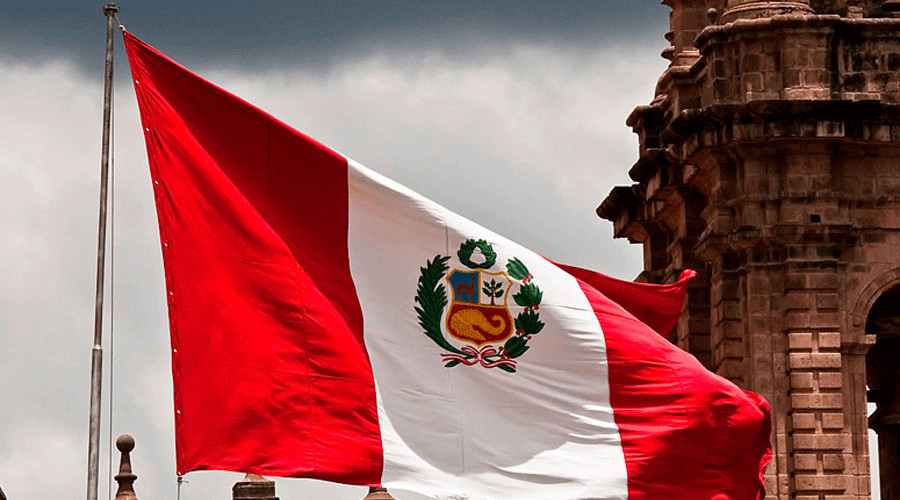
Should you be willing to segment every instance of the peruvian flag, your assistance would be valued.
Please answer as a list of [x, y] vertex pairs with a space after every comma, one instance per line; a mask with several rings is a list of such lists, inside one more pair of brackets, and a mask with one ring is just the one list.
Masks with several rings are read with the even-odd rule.
[[768, 407], [764, 400], [705, 370], [695, 358], [664, 340], [680, 312], [690, 271], [676, 284], [661, 286], [627, 283], [581, 269], [559, 265], [436, 204], [294, 130], [251, 105], [196, 76], [130, 34], [124, 34], [146, 140], [161, 237], [171, 335], [178, 473], [214, 469], [408, 489], [443, 499], [757, 499], [763, 496], [761, 473], [770, 458]]

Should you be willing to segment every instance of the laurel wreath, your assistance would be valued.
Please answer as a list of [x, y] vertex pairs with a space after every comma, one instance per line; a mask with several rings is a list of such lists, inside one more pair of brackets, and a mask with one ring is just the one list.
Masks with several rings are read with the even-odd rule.
[[[473, 239], [469, 239], [461, 244], [457, 254], [461, 263], [472, 269], [487, 269], [494, 265], [497, 256], [492, 247], [486, 240], [481, 239], [477, 240]], [[471, 257], [476, 248], [480, 250], [485, 260], [484, 262], [479, 264], [472, 261]]]
[[[507, 261], [506, 268], [508, 275], [522, 283], [518, 292], [513, 295], [513, 300], [524, 309], [514, 319], [515, 332], [496, 353], [483, 357], [490, 364], [510, 373], [516, 372], [515, 359], [520, 357], [530, 348], [529, 341], [544, 328], [544, 324], [540, 320], [539, 307], [542, 300], [542, 292], [538, 286], [531, 282], [533, 278], [525, 265], [515, 257]], [[425, 334], [440, 347], [449, 352], [458, 355], [446, 362], [445, 367], [452, 367], [462, 363], [469, 365], [478, 362], [472, 354], [458, 349], [448, 342], [441, 329], [441, 319], [448, 302], [446, 287], [440, 282], [447, 272], [449, 256], [437, 255], [421, 267], [415, 301], [418, 305], [414, 307], [419, 324], [423, 329]], [[496, 262], [496, 254], [491, 245], [484, 240], [469, 239], [461, 244], [458, 255], [462, 263], [472, 269], [487, 269]], [[475, 248], [479, 249], [485, 258], [485, 263], [477, 264], [470, 260]]]

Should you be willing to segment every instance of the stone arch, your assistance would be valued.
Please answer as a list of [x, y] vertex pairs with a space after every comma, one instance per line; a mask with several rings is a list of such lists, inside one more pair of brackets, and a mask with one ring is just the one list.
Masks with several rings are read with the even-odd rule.
[[[898, 366], [892, 364], [886, 370], [885, 361], [897, 357], [900, 352], [900, 321], [894, 333], [886, 335], [883, 327], [879, 328], [877, 324], [893, 314], [891, 307], [898, 309], [896, 315], [900, 319], [900, 310], [895, 304], [900, 301], [900, 266], [878, 275], [860, 292], [849, 315], [849, 338], [845, 338], [844, 351], [865, 354], [864, 372], [866, 376], [866, 385], [868, 389], [866, 401], [877, 404], [881, 409], [869, 418], [869, 427], [877, 431], [879, 417], [877, 413], [883, 414], [890, 402], [885, 402], [885, 391], [892, 393], [897, 392], [896, 386], [900, 373], [892, 374], [891, 370], [897, 371]], [[880, 476], [882, 498], [886, 500], [900, 500], [900, 447], [898, 441], [900, 434], [892, 436], [882, 428], [878, 434], [878, 450], [871, 451], [879, 457], [879, 470], [869, 470], [872, 477]], [[877, 379], [888, 376], [887, 388], [872, 388], [873, 384], [877, 385]], [[887, 341], [890, 336], [893, 340]]]
[[[867, 333], [867, 325], [869, 317], [878, 301], [887, 295], [900, 289], [900, 267], [880, 273], [858, 292], [847, 317], [845, 334], [842, 343], [842, 351], [850, 358], [849, 362], [857, 367], [848, 371], [853, 372], [859, 370], [867, 379], [872, 368], [870, 364], [872, 360], [870, 354], [877, 341], [877, 334], [870, 326]], [[874, 437], [874, 433], [863, 431], [865, 442], [871, 442], [871, 459], [878, 455], [879, 461], [878, 468], [870, 468], [869, 473], [873, 478], [882, 476], [881, 472], [884, 468], [881, 463], [884, 454], [877, 449], [877, 441]], [[857, 400], [851, 405], [868, 415], [869, 392], [855, 392], [849, 397]], [[881, 495], [884, 500], [900, 498], [895, 496], [887, 496]], [[881, 490], [885, 489], [885, 483], [881, 481]], [[888, 455], [894, 454], [890, 450], [886, 450]], [[869, 427], [864, 419], [863, 425]], [[872, 461], [869, 466], [875, 465]]]
[[876, 301], [883, 295], [894, 288], [900, 288], [900, 266], [879, 275], [874, 279], [859, 293], [855, 304], [849, 315], [849, 337], [844, 343], [849, 340], [852, 345], [861, 346], [869, 346], [875, 343], [875, 338], [866, 338], [865, 326], [868, 315]]
[[866, 355], [866, 366], [867, 402], [876, 404], [876, 410], [868, 417], [868, 426], [877, 433], [877, 444], [879, 460], [879, 471], [870, 471], [873, 475], [877, 473], [880, 477], [881, 499], [886, 500], [900, 500], [900, 282], [891, 287], [883, 290], [873, 302], [867, 314], [865, 329], [867, 337], [875, 340]]

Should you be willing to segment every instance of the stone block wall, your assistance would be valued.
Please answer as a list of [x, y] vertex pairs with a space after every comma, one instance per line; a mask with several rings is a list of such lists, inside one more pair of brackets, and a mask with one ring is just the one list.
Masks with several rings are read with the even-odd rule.
[[[846, 0], [797, 2], [666, 0], [672, 10], [671, 49], [662, 54], [673, 63], [660, 79], [653, 103], [636, 108], [627, 122], [639, 136], [640, 158], [628, 172], [635, 184], [615, 188], [598, 208], [598, 215], [613, 221], [615, 235], [644, 245], [645, 268], [638, 279], [655, 282], [672, 281], [684, 267], [701, 272], [690, 289], [681, 322], [669, 338], [717, 373], [766, 397], [772, 406], [774, 462], [767, 472], [767, 499], [837, 500], [870, 498], [866, 392], [866, 354], [877, 338], [866, 330], [867, 315], [877, 299], [900, 286], [900, 71], [900, 19], [870, 17], [884, 12], [884, 2]], [[900, 478], [900, 457], [889, 457], [897, 473]]]

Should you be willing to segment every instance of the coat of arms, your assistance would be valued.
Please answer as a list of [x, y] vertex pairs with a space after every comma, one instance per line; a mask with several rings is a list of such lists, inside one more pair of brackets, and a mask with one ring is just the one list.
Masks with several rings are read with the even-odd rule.
[[[525, 265], [515, 257], [508, 260], [504, 268], [495, 270], [497, 256], [490, 244], [484, 240], [469, 239], [461, 244], [457, 255], [463, 268], [449, 269], [450, 256], [437, 255], [422, 268], [418, 283], [415, 310], [424, 333], [446, 352], [441, 355], [446, 367], [480, 365], [486, 368], [496, 367], [508, 372], [516, 372], [516, 359], [529, 349], [528, 341], [544, 327], [538, 312], [543, 293], [532, 281], [532, 276]], [[510, 297], [520, 310], [514, 317], [508, 302]], [[452, 342], [444, 335], [445, 331], [456, 342]], [[475, 258], [475, 252], [480, 253], [480, 259]]]

